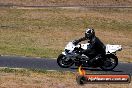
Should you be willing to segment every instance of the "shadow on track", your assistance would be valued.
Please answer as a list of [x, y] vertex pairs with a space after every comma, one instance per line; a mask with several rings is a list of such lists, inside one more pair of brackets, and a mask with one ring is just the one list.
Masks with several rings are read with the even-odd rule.
[[[83, 69], [87, 71], [98, 71], [102, 72], [100, 71], [105, 72], [125, 72], [121, 70], [117, 70], [105, 71], [101, 70], [103, 69], [97, 68], [88, 68], [84, 67], [84, 69], [82, 66], [82, 70]], [[69, 69], [77, 70], [79, 68], [75, 67], [73, 67]]]

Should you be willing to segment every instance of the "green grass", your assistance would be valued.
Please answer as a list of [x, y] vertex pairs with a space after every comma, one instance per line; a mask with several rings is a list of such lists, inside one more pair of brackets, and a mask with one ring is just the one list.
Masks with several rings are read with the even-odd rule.
[[28, 47], [21, 48], [17, 47], [19, 48], [13, 47], [0, 47], [1, 50], [0, 50], [3, 54], [8, 55], [14, 55], [25, 56], [29, 56], [38, 57], [38, 56], [43, 58], [48, 57], [53, 58], [58, 55], [59, 55], [60, 52], [61, 54], [61, 50], [52, 49], [48, 48], [42, 48], [44, 49], [40, 48], [36, 48], [30, 47], [32, 48]]
[[131, 33], [132, 35], [132, 10], [128, 8], [129, 9], [103, 9], [71, 9], [54, 8], [34, 9], [22, 9], [12, 8], [14, 9], [6, 8], [1, 8], [0, 11], [0, 54], [16, 55], [42, 57], [56, 57], [62, 52], [64, 47], [67, 42], [71, 40], [76, 39], [83, 36], [86, 27], [91, 27], [95, 28], [96, 33], [99, 38], [105, 43], [116, 44], [120, 44], [124, 46], [122, 47], [129, 47], [120, 53], [119, 54], [119, 58], [120, 56], [121, 60], [126, 61], [124, 58], [127, 58], [127, 61], [132, 61], [131, 60], [132, 50], [131, 43], [132, 45], [131, 37], [132, 39]]
[[[60, 71], [49, 71], [41, 69], [22, 69], [8, 68], [0, 68], [0, 72], [3, 73], [14, 73], [16, 75], [28, 76], [32, 76], [30, 75], [34, 73], [37, 74], [42, 74], [47, 76], [50, 77], [52, 76], [56, 78], [58, 77], [63, 78], [64, 75], [68, 74], [66, 75], [69, 76], [73, 76], [74, 75], [73, 72], [66, 71], [68, 72]], [[60, 76], [61, 74], [62, 76]]]

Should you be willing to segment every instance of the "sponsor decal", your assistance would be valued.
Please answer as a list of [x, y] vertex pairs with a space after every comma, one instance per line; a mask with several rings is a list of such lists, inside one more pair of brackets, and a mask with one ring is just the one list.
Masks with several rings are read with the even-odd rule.
[[93, 83], [130, 83], [131, 81], [131, 76], [128, 74], [86, 74], [86, 71], [85, 70], [81, 68], [81, 65], [78, 69], [79, 73], [79, 75], [77, 75], [76, 80], [78, 84]]

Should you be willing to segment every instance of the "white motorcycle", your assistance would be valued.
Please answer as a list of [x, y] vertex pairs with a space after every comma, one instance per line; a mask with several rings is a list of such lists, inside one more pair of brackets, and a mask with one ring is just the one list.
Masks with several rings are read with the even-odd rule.
[[71, 67], [75, 62], [75, 66], [80, 66], [80, 65], [84, 67], [100, 67], [101, 69], [107, 71], [105, 70], [109, 71], [107, 70], [113, 70], [118, 64], [118, 59], [116, 55], [117, 50], [118, 51], [121, 51], [122, 49], [121, 45], [111, 45], [109, 44], [105, 45], [105, 53], [104, 55], [100, 55], [94, 56], [95, 59], [94, 60], [87, 55], [83, 54], [84, 53], [79, 54], [79, 52], [83, 51], [81, 50], [86, 50], [89, 44], [90, 43], [82, 44], [74, 45], [73, 42], [74, 41], [69, 42], [66, 46], [63, 53], [58, 56], [57, 61], [58, 65], [63, 68], [66, 68]]

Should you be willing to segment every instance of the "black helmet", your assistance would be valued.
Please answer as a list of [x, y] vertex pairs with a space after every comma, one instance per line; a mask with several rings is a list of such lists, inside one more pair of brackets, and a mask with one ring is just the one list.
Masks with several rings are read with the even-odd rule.
[[88, 39], [92, 39], [95, 35], [95, 33], [94, 29], [92, 29], [88, 28], [85, 33], [85, 37]]

